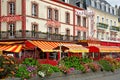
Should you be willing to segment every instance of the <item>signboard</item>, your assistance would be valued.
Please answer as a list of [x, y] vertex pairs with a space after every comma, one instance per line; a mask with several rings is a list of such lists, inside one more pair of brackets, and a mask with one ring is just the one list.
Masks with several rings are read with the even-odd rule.
[[94, 12], [91, 10], [76, 10], [76, 14], [79, 15], [88, 15], [86, 16], [90, 15], [90, 16], [94, 15]]
[[16, 21], [22, 20], [22, 16], [16, 15], [12, 16], [2, 16], [1, 18], [1, 22], [5, 22]]

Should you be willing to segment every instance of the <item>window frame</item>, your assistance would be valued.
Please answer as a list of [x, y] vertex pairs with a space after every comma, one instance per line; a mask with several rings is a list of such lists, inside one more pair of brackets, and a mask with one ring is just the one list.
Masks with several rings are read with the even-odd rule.
[[[54, 9], [54, 19], [55, 21], [59, 21], [59, 11], [56, 9]], [[58, 12], [55, 12], [56, 11]]]
[[[38, 32], [38, 24], [36, 23], [32, 23], [31, 26], [32, 37], [35, 37], [36, 36], [36, 32]], [[33, 26], [34, 26], [34, 27], [33, 28]]]
[[[38, 3], [35, 2], [31, 2], [31, 15], [34, 17], [38, 17], [38, 6], [39, 8]], [[33, 6], [33, 5], [37, 7], [34, 9], [35, 12], [33, 12]]]
[[[7, 14], [10, 15], [15, 15], [16, 13], [16, 1], [14, 0], [13, 1], [9, 1], [7, 2], [7, 6], [8, 10], [7, 8]], [[10, 3], [14, 3], [14, 9], [12, 9], [12, 12], [10, 8]]]
[[66, 22], [65, 20], [66, 24], [70, 24], [70, 14], [71, 13], [67, 12], [65, 14], [65, 18]]
[[81, 16], [77, 15], [77, 25], [80, 26], [81, 26]]
[[86, 22], [87, 24], [87, 18], [85, 17], [83, 17], [83, 27], [87, 27]]
[[[7, 23], [7, 31], [9, 31], [9, 36], [15, 36], [16, 28], [16, 22], [11, 22]], [[13, 24], [14, 25], [13, 30], [10, 30], [10, 24]]]
[[[53, 18], [53, 9], [50, 7], [48, 7], [47, 10], [47, 19], [48, 19], [52, 20]], [[52, 11], [49, 11], [50, 10]]]

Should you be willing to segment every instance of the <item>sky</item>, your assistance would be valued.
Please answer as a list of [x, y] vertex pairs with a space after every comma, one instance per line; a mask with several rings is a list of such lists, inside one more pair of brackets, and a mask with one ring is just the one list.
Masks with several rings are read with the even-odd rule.
[[108, 3], [114, 7], [116, 5], [120, 6], [120, 0], [106, 0]]

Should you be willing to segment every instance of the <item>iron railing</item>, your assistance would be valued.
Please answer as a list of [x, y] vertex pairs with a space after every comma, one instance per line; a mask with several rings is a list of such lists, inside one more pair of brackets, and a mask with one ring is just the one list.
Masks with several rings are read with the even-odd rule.
[[28, 39], [39, 39], [52, 40], [66, 41], [72, 41], [79, 38], [76, 37], [78, 36], [61, 35], [62, 34], [51, 34], [47, 32], [46, 33], [42, 32], [26, 31], [13, 31], [15, 32], [9, 31], [1, 31], [0, 34], [0, 39], [3, 39], [1, 40], [6, 39], [25, 39], [23, 38]]

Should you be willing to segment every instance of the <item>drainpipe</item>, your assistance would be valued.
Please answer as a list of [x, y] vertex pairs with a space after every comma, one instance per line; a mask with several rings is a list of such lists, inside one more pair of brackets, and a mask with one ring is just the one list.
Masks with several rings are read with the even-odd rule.
[[[73, 36], [75, 36], [75, 8], [73, 8]], [[75, 37], [73, 37], [73, 40], [75, 40]]]
[[24, 39], [26, 36], [26, 30], [25, 32], [26, 28], [26, 0], [22, 0], [22, 35]]

